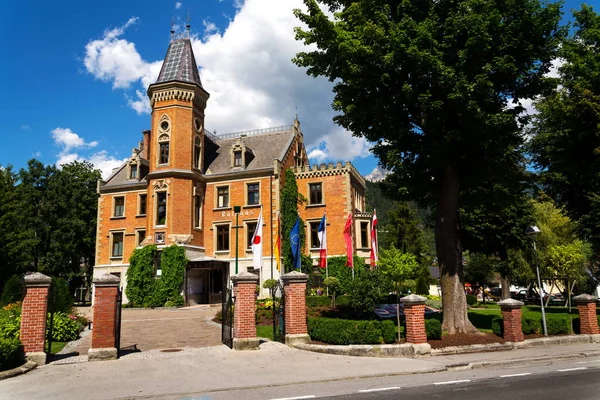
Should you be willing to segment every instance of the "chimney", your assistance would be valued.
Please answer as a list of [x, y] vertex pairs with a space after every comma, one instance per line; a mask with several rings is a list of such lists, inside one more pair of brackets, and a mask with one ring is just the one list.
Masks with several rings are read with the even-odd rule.
[[150, 139], [151, 131], [149, 130], [145, 130], [141, 132], [144, 134], [143, 135], [143, 139], [142, 143], [140, 157], [146, 160], [149, 160], [149, 153]]

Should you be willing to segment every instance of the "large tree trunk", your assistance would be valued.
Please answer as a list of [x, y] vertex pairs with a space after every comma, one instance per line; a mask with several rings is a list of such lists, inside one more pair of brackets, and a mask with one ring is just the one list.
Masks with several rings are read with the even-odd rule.
[[460, 228], [458, 216], [459, 182], [457, 169], [456, 165], [450, 164], [445, 171], [436, 210], [435, 235], [436, 250], [440, 271], [443, 311], [443, 321], [442, 328], [450, 334], [478, 332], [468, 319], [466, 297], [464, 289], [464, 277], [462, 261], [462, 247], [460, 239]]
[[501, 275], [501, 287], [502, 291], [501, 294], [501, 298], [502, 300], [510, 298], [510, 279], [506, 276]]

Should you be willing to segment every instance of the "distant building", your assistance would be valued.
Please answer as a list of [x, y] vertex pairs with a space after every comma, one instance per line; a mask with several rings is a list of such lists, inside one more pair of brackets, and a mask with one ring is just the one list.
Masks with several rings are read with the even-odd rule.
[[[186, 304], [219, 302], [230, 276], [235, 274], [236, 216], [232, 206], [240, 206], [238, 240], [239, 272], [246, 270], [260, 274], [260, 280], [279, 277], [271, 252], [285, 171], [291, 167], [295, 172], [299, 192], [309, 200], [299, 211], [306, 224], [307, 248], [303, 251], [317, 260], [319, 255], [318, 225], [326, 210], [328, 219], [327, 234], [328, 256], [345, 255], [343, 228], [350, 211], [354, 216], [354, 242], [357, 255], [368, 259], [370, 250], [370, 228], [371, 214], [365, 212], [365, 180], [349, 162], [310, 167], [299, 122], [296, 118], [291, 125], [257, 130], [216, 135], [205, 129], [205, 108], [210, 96], [201, 83], [190, 40], [184, 38], [171, 41], [158, 80], [147, 89], [152, 109], [151, 129], [143, 132], [143, 140], [132, 151], [131, 157], [106, 180], [98, 183], [99, 197], [95, 276], [110, 273], [120, 276], [125, 287], [129, 258], [136, 247], [153, 244], [160, 249], [175, 244], [184, 246], [189, 262], [185, 274], [184, 293]], [[263, 265], [261, 270], [252, 268], [251, 240], [262, 208], [263, 212]]]

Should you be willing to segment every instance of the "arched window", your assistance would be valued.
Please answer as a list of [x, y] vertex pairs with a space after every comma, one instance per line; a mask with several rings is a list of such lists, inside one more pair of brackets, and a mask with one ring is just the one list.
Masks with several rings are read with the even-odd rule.
[[201, 138], [197, 135], [194, 140], [194, 168], [199, 169], [201, 169]]
[[166, 134], [162, 134], [159, 138], [159, 164], [168, 164], [169, 160], [169, 136]]

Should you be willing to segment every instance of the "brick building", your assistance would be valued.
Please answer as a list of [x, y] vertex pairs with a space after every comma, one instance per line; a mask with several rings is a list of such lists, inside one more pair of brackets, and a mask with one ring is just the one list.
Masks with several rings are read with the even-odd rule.
[[[348, 213], [354, 212], [354, 240], [356, 253], [368, 259], [371, 215], [364, 212], [365, 180], [349, 162], [315, 166], [309, 165], [299, 121], [295, 119], [291, 125], [258, 130], [215, 135], [205, 129], [205, 108], [210, 95], [202, 86], [189, 38], [171, 40], [158, 80], [147, 90], [152, 109], [150, 130], [143, 131], [143, 140], [132, 151], [131, 157], [106, 180], [98, 183], [99, 197], [95, 276], [110, 273], [121, 276], [124, 287], [129, 257], [137, 247], [154, 243], [159, 248], [176, 244], [184, 247], [189, 262], [186, 272], [184, 293], [186, 304], [218, 302], [229, 277], [235, 273], [235, 261], [237, 252], [239, 271], [248, 270], [259, 273], [261, 280], [280, 277], [270, 256], [285, 173], [288, 168], [294, 169], [299, 191], [309, 201], [298, 210], [306, 224], [307, 246], [303, 251], [317, 259], [319, 254], [317, 231], [319, 222], [326, 210], [328, 219], [327, 234], [328, 256], [345, 255], [343, 231]], [[253, 268], [250, 244], [261, 208], [263, 212], [263, 267], [259, 270]], [[237, 233], [238, 245], [236, 253], [236, 214], [233, 206], [241, 206]]]

